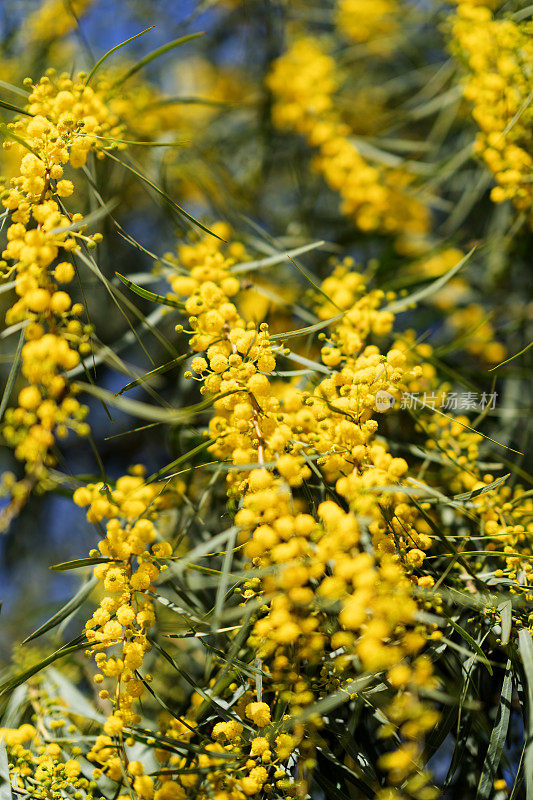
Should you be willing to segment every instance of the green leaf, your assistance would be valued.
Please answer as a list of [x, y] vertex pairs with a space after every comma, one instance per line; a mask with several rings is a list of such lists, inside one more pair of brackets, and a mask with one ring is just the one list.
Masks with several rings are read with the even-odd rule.
[[287, 721], [287, 726], [289, 729], [301, 723], [306, 721], [315, 715], [323, 716], [343, 704], [351, 701], [351, 695], [360, 692], [376, 680], [378, 674], [364, 674], [353, 680], [340, 690], [325, 697], [313, 704], [305, 708], [304, 710]]
[[40, 158], [38, 153], [23, 139], [16, 134], [8, 127], [6, 123], [0, 121], [0, 129], [3, 133], [5, 137], [13, 139], [15, 141], [37, 157]]
[[[212, 619], [212, 628], [213, 632], [219, 627], [226, 598], [226, 593], [229, 582], [229, 576], [231, 571], [234, 553], [234, 549], [238, 530], [236, 527], [228, 539], [217, 589], [214, 612]], [[260, 701], [261, 699], [258, 695]]]
[[[235, 713], [232, 709], [227, 709], [216, 700], [216, 685], [210, 689], [210, 693], [207, 693], [195, 679], [189, 670], [183, 668], [155, 641], [151, 639], [153, 645], [184, 680], [197, 692], [203, 697], [205, 703], [214, 706], [218, 715], [223, 719], [228, 721], [237, 719]], [[203, 704], [198, 707], [197, 716], [198, 720], [201, 716], [201, 711]], [[244, 722], [245, 727], [252, 731], [251, 726]], [[231, 758], [231, 753], [227, 755]], [[239, 718], [239, 722], [243, 722]]]
[[127, 391], [145, 383], [155, 376], [164, 373], [168, 371], [194, 354], [190, 351], [180, 356], [167, 363], [160, 366], [146, 373], [142, 376], [124, 386], [117, 394], [118, 397]]
[[156, 26], [151, 26], [146, 29], [122, 42], [109, 50], [98, 60], [86, 78], [85, 85], [89, 85], [88, 84], [96, 72], [100, 67], [112, 54], [131, 42], [153, 29]]
[[331, 370], [323, 364], [319, 362], [313, 361], [305, 357], [295, 353], [292, 352], [283, 356], [291, 361], [293, 361], [306, 367], [313, 372], [318, 372], [323, 374], [330, 375], [331, 374]]
[[163, 409], [144, 402], [118, 396], [109, 391], [94, 385], [82, 382], [78, 382], [75, 384], [89, 394], [91, 394], [109, 405], [117, 408], [132, 416], [147, 420], [172, 424], [184, 423], [194, 418], [196, 414], [212, 406], [215, 399], [221, 395], [217, 395], [182, 409]]
[[11, 788], [11, 784], [8, 765], [7, 751], [3, 737], [0, 737], [0, 800], [12, 800], [13, 796]]
[[[338, 788], [322, 773], [317, 769], [313, 777], [317, 784], [324, 792], [323, 796], [328, 798], [328, 800], [346, 800], [347, 796], [343, 787], [342, 790]], [[365, 792], [367, 797], [372, 797], [372, 795]]]
[[25, 685], [21, 685], [14, 691], [9, 699], [2, 717], [2, 727], [7, 728], [12, 728], [17, 726], [20, 722], [26, 706], [29, 701], [27, 688]]
[[56, 697], [67, 704], [68, 712], [102, 723], [107, 719], [106, 715], [101, 713], [90, 703], [82, 692], [68, 679], [66, 675], [52, 667], [47, 672], [47, 693], [52, 697]]
[[35, 116], [21, 108], [1, 99], [0, 100], [0, 106], [10, 111], [20, 114], [32, 117]]
[[453, 501], [465, 502], [494, 489], [495, 489], [501, 485], [510, 477], [510, 473], [507, 474], [480, 488], [469, 492], [453, 496]]
[[20, 96], [27, 100], [28, 96], [28, 91], [21, 88], [5, 81], [0, 79], [0, 86], [6, 89], [11, 92]]
[[487, 657], [480, 646], [464, 628], [453, 620], [448, 617], [447, 620], [461, 637], [468, 643], [488, 670], [490, 675], [493, 675], [492, 667]]
[[276, 334], [270, 337], [270, 341], [283, 340], [296, 337], [308, 335], [331, 325], [338, 321], [344, 317], [344, 312], [340, 314], [321, 322], [288, 332]]
[[240, 273], [244, 273], [270, 266], [276, 265], [294, 257], [296, 257], [310, 251], [321, 247], [325, 244], [325, 240], [319, 240], [308, 244], [257, 260], [239, 263], [234, 265], [230, 268], [230, 272], [234, 274]]
[[120, 281], [132, 291], [139, 296], [150, 301], [180, 310], [184, 309], [184, 304], [171, 298], [160, 295], [147, 290], [136, 284], [118, 272], [114, 272]]
[[489, 372], [493, 371], [506, 364], [528, 351], [533, 345], [533, 340], [525, 347], [520, 351], [511, 356], [488, 370]]
[[488, 800], [492, 793], [498, 770], [502, 757], [510, 719], [512, 693], [513, 687], [513, 676], [511, 662], [508, 659], [500, 697], [497, 721], [492, 731], [476, 795], [476, 800]]
[[222, 544], [226, 544], [235, 534], [239, 530], [234, 526], [201, 543], [195, 547], [178, 560], [169, 565], [166, 575], [178, 575], [188, 568], [191, 568], [196, 560], [215, 553]]
[[512, 600], [506, 599], [499, 604], [497, 608], [501, 616], [501, 644], [504, 646], [508, 644], [512, 626]]
[[18, 344], [14, 359], [8, 376], [0, 404], [0, 422], [3, 418], [3, 416], [9, 401], [10, 395], [16, 379], [18, 375], [21, 363], [21, 353], [25, 339], [25, 332], [23, 328], [20, 335]]
[[[73, 597], [57, 612], [46, 622], [44, 623], [24, 640], [22, 645], [38, 637], [57, 626], [73, 612], [83, 604], [97, 584], [99, 582], [95, 576], [88, 580]], [[57, 565], [60, 567], [64, 565]]]
[[82, 558], [69, 561], [50, 566], [50, 569], [54, 571], [66, 571], [102, 563], [109, 563], [117, 559], [113, 559], [100, 557], [94, 558]]
[[180, 206], [154, 183], [148, 178], [126, 162], [118, 158], [108, 150], [103, 150], [105, 155], [123, 166], [152, 188], [158, 194], [165, 199], [170, 206], [191, 223], [205, 232], [222, 241], [226, 241], [213, 232], [197, 220]]
[[121, 85], [133, 75], [145, 66], [160, 56], [165, 54], [175, 48], [187, 43], [204, 35], [204, 32], [197, 32], [176, 39], [158, 48], [150, 53], [139, 61], [133, 66], [121, 77], [114, 83], [113, 88], [115, 88]]
[[524, 628], [519, 631], [518, 647], [523, 666], [528, 691], [527, 712], [525, 716], [525, 735], [526, 741], [524, 757], [524, 773], [526, 784], [526, 794], [527, 800], [533, 800], [533, 639], [530, 631]]
[[0, 696], [6, 694], [27, 681], [28, 679], [59, 659], [85, 648], [86, 648], [88, 643], [83, 636], [79, 636], [63, 647], [57, 650], [31, 667], [4, 682], [0, 686]]
[[387, 311], [395, 314], [405, 310], [414, 304], [416, 304], [444, 286], [468, 261], [477, 247], [473, 247], [455, 266], [428, 286], [411, 295], [400, 299], [382, 308], [381, 311]]
[[74, 222], [67, 226], [55, 228], [49, 231], [50, 236], [60, 233], [72, 231], [77, 231], [82, 228], [86, 228], [94, 222], [111, 214], [111, 212], [120, 202], [116, 199], [111, 199], [99, 208], [86, 215], [79, 222]]

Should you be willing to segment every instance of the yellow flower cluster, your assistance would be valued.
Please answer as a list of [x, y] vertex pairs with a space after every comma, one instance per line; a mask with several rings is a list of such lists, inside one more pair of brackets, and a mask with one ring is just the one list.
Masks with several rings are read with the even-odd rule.
[[[60, 745], [51, 739], [58, 736], [62, 728], [68, 727], [67, 720], [59, 718], [48, 710], [46, 727], [42, 720], [38, 732], [32, 724], [25, 723], [16, 728], [0, 728], [0, 737], [5, 743], [13, 773], [13, 793], [30, 794], [39, 800], [61, 797], [65, 793], [73, 793], [75, 797], [86, 797], [90, 800], [99, 794], [95, 791], [97, 787], [95, 781], [90, 781], [83, 775], [80, 763], [76, 757], [66, 758]], [[38, 708], [42, 705], [37, 697], [33, 705]], [[74, 749], [73, 755], [76, 756], [82, 751]]]
[[[476, 565], [488, 568], [487, 555], [496, 577], [503, 578], [507, 592], [523, 596], [526, 600], [532, 597], [533, 575], [532, 557], [533, 515], [533, 501], [521, 484], [510, 486], [503, 484], [486, 492], [487, 487], [495, 481], [495, 475], [482, 471], [479, 465], [482, 436], [468, 429], [469, 421], [467, 417], [459, 416], [452, 420], [441, 415], [434, 414], [424, 430], [433, 437], [424, 443], [430, 452], [437, 450], [445, 457], [446, 461], [441, 472], [441, 477], [454, 493], [471, 492], [476, 493], [467, 506], [475, 521], [475, 529], [471, 536], [472, 542], [478, 541], [486, 557]], [[523, 611], [517, 610], [517, 619], [526, 627], [531, 624], [527, 614], [527, 601]]]
[[468, 72], [464, 86], [464, 96], [473, 106], [472, 114], [480, 129], [475, 141], [475, 150], [483, 159], [495, 177], [498, 185], [491, 190], [491, 198], [496, 204], [509, 199], [532, 221], [533, 187], [530, 179], [533, 166], [533, 111], [530, 101], [533, 84], [531, 65], [533, 58], [533, 43], [530, 23], [501, 18], [495, 19], [489, 8], [469, 2], [461, 2], [458, 7], [451, 26], [454, 50], [464, 59]]
[[486, 364], [494, 365], [504, 360], [506, 356], [506, 350], [503, 344], [498, 341], [495, 330], [486, 312], [479, 303], [471, 303], [463, 308], [458, 308], [451, 313], [447, 321], [461, 342], [464, 338], [464, 346], [467, 351]]
[[415, 194], [412, 175], [403, 170], [370, 163], [359, 151], [351, 138], [351, 130], [343, 121], [335, 107], [334, 96], [339, 84], [335, 61], [326, 51], [319, 40], [309, 37], [303, 37], [295, 40], [289, 50], [276, 60], [266, 82], [274, 97], [273, 115], [274, 125], [283, 130], [291, 130], [303, 135], [311, 146], [318, 149], [313, 165], [324, 177], [329, 186], [341, 195], [341, 212], [355, 221], [358, 227], [365, 232], [378, 230], [385, 233], [420, 236], [426, 233], [430, 224], [430, 215], [427, 207]]
[[389, 56], [396, 46], [400, 24], [401, 4], [396, 0], [338, 0], [336, 8], [336, 24], [339, 32], [358, 44], [365, 44], [371, 54], [384, 57]]
[[[104, 735], [122, 738], [122, 728], [134, 726], [141, 718], [132, 710], [136, 700], [143, 694], [144, 686], [137, 674], [150, 647], [146, 633], [155, 621], [154, 607], [148, 593], [164, 566], [158, 563], [172, 554], [172, 546], [167, 542], [156, 542], [157, 530], [153, 520], [169, 503], [171, 496], [159, 483], [146, 483], [143, 468], [137, 467], [134, 474], [120, 477], [112, 490], [102, 483], [89, 485], [76, 490], [73, 499], [76, 504], [88, 508], [87, 519], [91, 522], [100, 522], [107, 518], [105, 537], [91, 556], [103, 559], [93, 569], [104, 591], [98, 607], [85, 625], [86, 639], [92, 644], [88, 654], [93, 656], [99, 671], [95, 676], [95, 682], [102, 685], [107, 677], [113, 679], [115, 690], [111, 700], [114, 710], [104, 725]], [[105, 762], [106, 774], [117, 781], [121, 774], [121, 762], [118, 756], [114, 760]], [[109, 699], [109, 691], [105, 688], [100, 691], [100, 698]], [[95, 760], [102, 763], [96, 748], [91, 753]]]
[[[382, 337], [390, 333], [394, 315], [380, 308], [384, 293], [367, 291], [363, 276], [353, 271], [350, 259], [337, 267], [321, 287], [332, 302], [321, 301], [316, 310], [323, 321], [342, 313], [342, 318], [331, 324], [328, 343], [322, 348], [322, 361], [330, 373], [311, 390], [280, 383], [275, 379], [276, 359], [286, 353], [271, 340], [267, 326], [246, 322], [239, 312], [240, 288], [225, 244], [205, 236], [198, 244], [179, 248], [178, 261], [190, 274], [171, 277], [171, 287], [184, 303], [192, 330], [191, 345], [200, 354], [192, 359], [192, 371], [203, 379], [202, 391], [213, 394], [215, 413], [210, 422], [211, 453], [236, 467], [228, 472], [228, 495], [241, 501], [235, 519], [247, 559], [267, 573], [263, 578], [245, 583], [244, 602], [261, 595], [266, 600], [249, 643], [270, 666], [273, 692], [288, 703], [292, 717], [320, 697], [320, 692], [297, 667], [302, 663], [321, 663], [323, 684], [342, 686], [353, 673], [404, 667], [406, 694], [416, 703], [416, 680], [410, 674], [423, 674], [417, 656], [426, 639], [416, 625], [411, 573], [421, 567], [430, 542], [429, 528], [400, 486], [409, 466], [403, 458], [394, 458], [383, 443], [374, 440], [378, 426], [374, 416], [381, 393], [396, 400], [403, 386], [410, 385], [423, 373], [422, 367], [408, 368], [401, 343], [382, 356], [377, 346], [365, 344], [369, 335]], [[310, 479], [313, 460], [350, 510], [331, 499], [320, 504], [315, 515], [309, 514], [295, 492]], [[403, 777], [416, 770], [416, 758], [432, 715], [424, 708], [421, 725], [403, 729], [411, 715], [411, 704], [405, 716], [395, 715], [411, 759]], [[366, 519], [376, 556], [364, 551], [358, 519]], [[421, 796], [432, 796], [425, 777], [420, 786]], [[231, 230], [216, 225], [215, 232], [229, 239]], [[384, 766], [394, 777], [399, 772], [392, 762]]]
[[85, 163], [90, 150], [100, 151], [98, 135], [102, 133], [117, 133], [117, 118], [111, 115], [98, 91], [86, 85], [82, 79], [72, 80], [67, 74], [57, 75], [52, 70], [32, 87], [26, 108], [28, 116], [10, 125], [15, 141], [6, 141], [3, 148], [11, 150], [18, 160], [18, 173], [3, 187], [2, 204], [11, 217], [1, 268], [4, 277], [14, 277], [17, 299], [6, 315], [7, 325], [24, 325], [26, 342], [22, 349], [22, 373], [28, 384], [18, 395], [18, 408], [7, 410], [2, 438], [15, 450], [16, 457], [25, 463], [32, 480], [42, 481], [54, 460], [51, 453], [56, 437], [66, 437], [69, 428], [84, 436], [87, 432], [86, 408], [81, 406], [63, 374], [77, 365], [81, 354], [89, 351], [88, 338], [91, 329], [79, 321], [84, 306], [73, 302], [67, 288], [74, 278], [75, 271], [71, 258], [83, 242], [92, 247], [100, 240], [99, 234], [88, 236], [81, 233], [82, 214], [65, 211], [64, 200], [74, 194], [74, 183], [64, 175], [66, 165], [80, 169]]
[[[278, 789], [294, 789], [292, 781], [283, 765], [301, 741], [296, 734], [280, 733], [272, 724], [270, 707], [265, 702], [253, 700], [253, 694], [249, 690], [244, 692], [232, 706], [230, 719], [217, 722], [211, 728], [211, 741], [205, 745], [203, 754], [192, 756], [188, 762], [180, 755], [173, 754], [171, 749], [158, 748], [154, 754], [160, 763], [168, 765], [168, 772], [158, 775], [162, 785], [152, 794], [139, 792], [143, 800], [184, 800], [193, 793], [200, 800], [208, 800], [214, 796], [223, 800], [244, 800], [261, 792], [271, 793], [275, 784]], [[195, 693], [188, 716], [180, 721], [168, 714], [162, 725], [166, 739], [189, 743], [198, 731], [198, 722], [195, 718], [202, 706], [202, 697]], [[182, 769], [188, 764], [189, 768], [181, 774], [172, 777], [172, 771]], [[206, 782], [200, 783], [200, 772], [204, 773]], [[283, 721], [289, 720], [285, 714]]]
[[30, 47], [45, 42], [51, 42], [76, 30], [79, 18], [92, 6], [95, 0], [73, 0], [67, 5], [61, 0], [47, 0], [40, 4], [39, 8], [27, 17], [24, 22], [24, 31], [26, 46]]

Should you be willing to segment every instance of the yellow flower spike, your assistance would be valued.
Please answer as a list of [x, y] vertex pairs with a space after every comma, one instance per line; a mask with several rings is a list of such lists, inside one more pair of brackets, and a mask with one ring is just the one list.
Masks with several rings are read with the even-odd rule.
[[498, 185], [491, 190], [491, 199], [495, 204], [509, 200], [532, 221], [533, 188], [529, 178], [533, 166], [531, 126], [533, 111], [527, 101], [532, 89], [531, 71], [527, 68], [533, 57], [533, 46], [526, 22], [503, 18], [494, 19], [490, 9], [470, 2], [460, 2], [451, 21], [452, 49], [466, 61], [466, 75], [463, 88], [465, 98], [472, 104], [472, 115], [480, 130], [475, 143], [475, 151], [485, 162], [488, 168], [494, 175]]
[[[63, 214], [54, 197], [68, 198], [75, 193], [75, 182], [63, 178], [63, 165], [69, 162], [75, 168], [84, 165], [89, 150], [98, 150], [102, 143], [85, 133], [101, 134], [117, 122], [96, 90], [85, 88], [81, 82], [52, 72], [32, 87], [28, 99], [28, 117], [16, 124], [18, 133], [33, 151], [20, 153], [17, 175], [6, 188], [2, 203], [11, 215], [7, 246], [3, 255], [16, 278], [16, 291], [19, 299], [6, 314], [7, 325], [30, 321], [22, 351], [22, 372], [29, 384], [27, 394], [21, 394], [23, 403], [37, 407], [36, 392], [49, 404], [40, 424], [32, 424], [16, 409], [7, 415], [11, 426], [4, 425], [4, 436], [19, 460], [25, 461], [29, 479], [44, 488], [48, 479], [48, 469], [54, 462], [51, 452], [56, 437], [64, 439], [69, 429], [86, 436], [88, 428], [83, 420], [88, 410], [77, 403], [68, 410], [66, 405], [58, 406], [57, 397], [68, 395], [70, 389], [59, 373], [77, 366], [80, 352], [87, 352], [86, 335], [72, 336], [71, 324], [83, 311], [81, 304], [73, 305], [67, 291], [58, 291], [52, 279], [67, 285], [73, 280], [74, 270], [69, 261], [61, 261], [53, 268], [54, 261], [78, 248], [77, 233], [61, 230], [70, 226], [71, 220]], [[65, 10], [53, 1], [43, 12], [45, 16], [52, 7], [57, 13], [55, 21], [65, 17]], [[83, 216], [75, 211], [71, 221], [80, 223]], [[92, 237], [84, 237], [90, 245]]]
[[[341, 195], [341, 212], [352, 219], [362, 231], [368, 232], [380, 229], [386, 233], [407, 236], [424, 234], [429, 230], [430, 216], [427, 207], [408, 192], [412, 177], [402, 170], [371, 165], [359, 152], [349, 137], [351, 131], [335, 109], [334, 94], [339, 84], [335, 61], [327, 53], [320, 40], [308, 36], [296, 39], [287, 51], [275, 61], [266, 83], [274, 97], [273, 120], [276, 127], [301, 133], [318, 152], [313, 162], [313, 167], [323, 175], [328, 185]], [[376, 5], [367, 0], [341, 0], [338, 7], [338, 18], [342, 26], [361, 33], [365, 41], [371, 41], [374, 33], [370, 28], [365, 34], [364, 17], [390, 31], [396, 24], [390, 10], [398, 8], [396, 2], [384, 0]], [[352, 7], [357, 7], [356, 24], [348, 26], [346, 21], [352, 17]], [[375, 38], [376, 47], [386, 47], [387, 39]]]

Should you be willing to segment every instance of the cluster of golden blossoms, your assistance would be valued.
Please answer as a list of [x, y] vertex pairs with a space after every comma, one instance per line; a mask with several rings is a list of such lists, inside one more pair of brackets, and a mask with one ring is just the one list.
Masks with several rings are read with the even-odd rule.
[[[162, 721], [162, 730], [170, 747], [155, 750], [156, 759], [165, 767], [160, 775], [161, 787], [155, 793], [154, 800], [185, 800], [193, 794], [200, 800], [208, 800], [214, 797], [224, 800], [245, 800], [249, 797], [272, 795], [275, 786], [284, 796], [284, 791], [294, 791], [294, 783], [285, 766], [300, 740], [297, 735], [280, 732], [279, 723], [289, 720], [287, 714], [275, 726], [269, 705], [262, 701], [255, 701], [252, 690], [246, 690], [240, 696], [224, 719], [210, 725], [210, 740], [205, 745], [203, 754], [192, 756], [188, 760], [172, 752], [173, 739], [178, 744], [191, 742], [197, 733], [206, 698], [197, 693], [193, 694], [191, 706], [185, 718], [178, 720], [168, 715]], [[235, 683], [228, 687], [231, 693], [238, 687]], [[140, 794], [143, 800], [150, 800], [151, 795]], [[174, 776], [172, 770], [182, 770], [186, 770]]]
[[77, 28], [79, 18], [90, 9], [95, 0], [72, 0], [67, 7], [62, 0], [45, 0], [40, 7], [26, 18], [23, 29], [25, 37], [26, 46], [33, 47], [41, 45], [45, 42], [51, 42], [72, 32]]
[[[88, 521], [106, 524], [106, 535], [91, 556], [103, 560], [94, 568], [103, 594], [85, 629], [98, 670], [95, 679], [103, 703], [110, 703], [110, 713], [86, 755], [96, 765], [93, 780], [109, 779], [144, 800], [185, 800], [193, 791], [200, 800], [245, 800], [250, 797], [306, 791], [323, 720], [312, 707], [336, 690], [349, 697], [380, 680], [387, 688], [378, 735], [386, 742], [378, 766], [388, 777], [388, 789], [375, 789], [379, 800], [432, 800], [438, 795], [420, 764], [425, 735], [439, 718], [423, 694], [436, 686], [430, 659], [422, 652], [431, 633], [418, 617], [419, 606], [439, 610], [439, 596], [433, 592], [434, 578], [423, 571], [433, 525], [442, 523], [437, 510], [429, 504], [412, 502], [408, 463], [392, 453], [380, 429], [386, 429], [388, 408], [382, 398], [397, 400], [403, 391], [444, 391], [427, 359], [432, 350], [408, 332], [382, 348], [371, 342], [390, 342], [395, 318], [383, 303], [394, 298], [370, 289], [350, 258], [335, 264], [315, 298], [315, 314], [323, 328], [318, 382], [298, 376], [280, 381], [278, 361], [291, 356], [282, 333], [272, 337], [266, 324], [245, 319], [249, 279], [234, 263], [247, 257], [244, 247], [207, 236], [180, 248], [169, 283], [188, 313], [190, 347], [194, 352], [189, 373], [213, 399], [214, 413], [209, 425], [210, 453], [229, 465], [227, 491], [236, 509], [237, 543], [251, 577], [236, 589], [254, 617], [247, 647], [261, 676], [261, 691], [246, 678], [240, 687], [225, 676], [224, 661], [205, 691], [193, 694], [185, 717], [162, 717], [157, 724], [164, 743], [153, 752], [162, 769], [154, 771], [132, 754], [140, 718], [136, 705], [151, 677], [141, 672], [151, 646], [147, 631], [154, 623], [153, 586], [173, 551], [169, 544], [157, 541], [160, 517], [177, 495], [147, 480], [139, 467], [110, 487], [100, 483], [77, 489], [74, 502], [88, 508]], [[477, 494], [469, 505], [498, 568], [497, 572], [527, 599], [530, 595], [529, 541], [533, 530], [533, 503], [520, 488], [499, 487], [497, 492]], [[429, 413], [419, 421], [444, 462], [438, 474], [454, 492], [475, 491], [490, 484], [494, 476], [476, 472], [480, 436], [468, 429], [468, 420]], [[310, 504], [307, 491], [315, 480], [325, 488], [321, 499]], [[215, 225], [214, 233], [230, 240], [229, 226]], [[61, 781], [66, 768], [61, 761], [54, 774]], [[9, 748], [12, 764], [17, 760], [15, 739]], [[297, 776], [290, 773], [294, 759], [300, 764]]]
[[[417, 623], [411, 585], [431, 586], [433, 582], [410, 575], [421, 566], [430, 543], [429, 528], [400, 486], [408, 465], [402, 458], [394, 458], [376, 437], [378, 424], [374, 417], [380, 393], [395, 398], [422, 373], [421, 367], [407, 368], [402, 342], [382, 356], [378, 347], [365, 344], [369, 334], [380, 337], [390, 334], [394, 315], [379, 308], [385, 296], [379, 291], [369, 292], [350, 260], [337, 267], [321, 288], [331, 300], [317, 306], [318, 318], [331, 321], [329, 339], [322, 349], [324, 378], [313, 389], [276, 379], [276, 359], [290, 353], [278, 344], [284, 336], [271, 337], [266, 323], [247, 322], [240, 314], [240, 296], [245, 294], [232, 270], [235, 249], [207, 236], [196, 245], [181, 247], [177, 263], [190, 274], [171, 277], [172, 289], [184, 303], [192, 330], [191, 347], [200, 354], [192, 358], [192, 371], [203, 380], [202, 392], [213, 394], [215, 413], [210, 422], [211, 453], [234, 466], [228, 473], [228, 494], [241, 505], [235, 518], [248, 562], [268, 574], [248, 582], [244, 601], [260, 596], [265, 602], [249, 641], [271, 673], [271, 685], [263, 691], [272, 704], [279, 697], [288, 705], [292, 719], [320, 698], [325, 687], [344, 686], [358, 673], [385, 669], [410, 701], [391, 705], [391, 718], [404, 743], [381, 764], [394, 781], [407, 779], [411, 795], [431, 798], [433, 791], [416, 767], [424, 732], [435, 724], [435, 714], [417, 700], [417, 681], [432, 684], [431, 668], [419, 654], [426, 640]], [[342, 499], [323, 501], [313, 515], [297, 491], [311, 478], [313, 467]], [[319, 682], [305, 675], [307, 664], [321, 665]], [[215, 233], [229, 239], [231, 230], [215, 225]], [[361, 543], [370, 535], [373, 546], [370, 552]], [[369, 520], [362, 537], [360, 518]], [[383, 487], [396, 487], [398, 491], [382, 492]], [[312, 745], [304, 739], [301, 750]]]
[[[480, 548], [480, 555], [472, 562], [470, 575], [489, 570], [496, 579], [502, 579], [502, 590], [521, 597], [525, 602], [523, 607], [517, 609], [515, 624], [519, 627], [531, 627], [528, 605], [533, 598], [533, 567], [531, 561], [533, 553], [533, 501], [521, 483], [511, 486], [503, 484], [495, 486], [489, 493], [486, 488], [495, 481], [495, 475], [483, 471], [479, 466], [483, 437], [471, 429], [468, 417], [459, 415], [452, 419], [445, 415], [434, 412], [429, 414], [424, 426], [424, 431], [429, 437], [425, 443], [429, 452], [437, 452], [445, 459], [440, 472], [440, 480], [450, 487], [450, 491], [457, 494], [468, 492], [476, 493], [468, 503], [463, 526], [465, 538], [471, 548]], [[466, 576], [463, 567], [456, 566], [454, 570], [464, 582]], [[470, 529], [466, 526], [466, 513], [472, 521]], [[473, 549], [469, 555], [477, 555]]]
[[370, 53], [377, 56], [389, 56], [397, 44], [400, 27], [400, 18], [402, 11], [402, 4], [396, 0], [338, 0], [336, 7], [336, 24], [340, 33], [356, 43], [366, 45]]
[[[65, 728], [67, 733], [73, 733], [69, 728], [68, 721], [60, 718], [50, 719], [50, 713], [47, 708], [48, 726], [41, 721], [39, 732], [33, 725], [25, 723], [17, 728], [0, 728], [0, 740], [4, 740], [8, 753], [10, 767], [14, 775], [13, 782], [13, 793], [28, 794], [40, 800], [48, 800], [62, 797], [67, 793], [75, 798], [92, 798], [101, 796], [97, 789], [96, 782], [88, 779], [82, 774], [81, 766], [76, 756], [82, 752], [74, 747], [73, 758], [65, 758], [61, 745], [52, 740]], [[37, 704], [34, 700], [34, 706], [41, 712], [42, 703]]]
[[323, 175], [328, 185], [341, 195], [341, 212], [352, 219], [363, 232], [380, 231], [389, 234], [407, 236], [421, 236], [429, 230], [430, 216], [427, 206], [416, 196], [412, 176], [407, 171], [370, 163], [360, 152], [351, 137], [352, 132], [335, 107], [335, 94], [340, 82], [335, 62], [318, 39], [306, 36], [296, 39], [286, 53], [275, 61], [266, 82], [274, 97], [273, 114], [274, 125], [283, 130], [290, 130], [303, 135], [311, 146], [319, 150], [313, 162], [315, 169]]
[[2, 275], [13, 280], [17, 299], [6, 315], [6, 324], [24, 328], [25, 343], [22, 349], [22, 373], [28, 384], [19, 394], [18, 407], [7, 411], [2, 433], [7, 444], [14, 448], [16, 457], [25, 462], [27, 471], [34, 480], [42, 481], [53, 458], [51, 452], [56, 437], [65, 437], [70, 428], [82, 436], [87, 433], [86, 410], [78, 401], [63, 374], [80, 363], [80, 353], [88, 352], [89, 329], [78, 319], [84, 310], [80, 303], [73, 303], [68, 287], [76, 275], [72, 257], [83, 243], [94, 247], [100, 235], [88, 236], [81, 233], [82, 214], [68, 211], [63, 201], [74, 194], [74, 183], [64, 175], [67, 165], [75, 169], [83, 167], [91, 150], [100, 154], [99, 134], [117, 134], [117, 118], [110, 114], [98, 91], [86, 85], [82, 78], [73, 80], [65, 74], [58, 76], [51, 70], [38, 84], [31, 86], [26, 109], [28, 116], [10, 125], [14, 140], [3, 143], [17, 163], [16, 175], [3, 187], [2, 204], [12, 220], [7, 230], [7, 246], [3, 253]]
[[[122, 729], [136, 724], [141, 719], [132, 709], [136, 699], [142, 695], [144, 685], [136, 677], [136, 671], [141, 667], [145, 653], [151, 648], [145, 634], [155, 621], [153, 604], [148, 595], [154, 581], [161, 572], [160, 559], [168, 558], [173, 552], [169, 542], [156, 542], [157, 531], [153, 521], [169, 503], [171, 496], [169, 492], [164, 493], [161, 484], [145, 482], [143, 468], [137, 467], [134, 474], [119, 478], [113, 491], [104, 484], [90, 484], [74, 491], [74, 503], [88, 507], [87, 520], [94, 523], [107, 519], [105, 536], [91, 556], [102, 557], [102, 563], [96, 566], [94, 572], [104, 590], [100, 603], [85, 627], [87, 640], [91, 643], [93, 655], [99, 670], [95, 678], [96, 684], [103, 683], [106, 677], [114, 679], [113, 713], [103, 727], [106, 735], [121, 736]], [[113, 775], [120, 770], [120, 760], [114, 767], [107, 764]], [[99, 695], [105, 699], [109, 698], [109, 691], [103, 688]]]
[[494, 18], [491, 10], [485, 6], [461, 1], [452, 22], [453, 48], [465, 62], [468, 72], [464, 87], [464, 96], [473, 106], [472, 114], [480, 130], [476, 138], [475, 149], [493, 173], [498, 185], [492, 189], [491, 198], [496, 204], [509, 199], [532, 220], [533, 187], [531, 180], [533, 165], [533, 111], [530, 101], [533, 84], [531, 65], [533, 58], [533, 43], [530, 23], [514, 21], [510, 18]]

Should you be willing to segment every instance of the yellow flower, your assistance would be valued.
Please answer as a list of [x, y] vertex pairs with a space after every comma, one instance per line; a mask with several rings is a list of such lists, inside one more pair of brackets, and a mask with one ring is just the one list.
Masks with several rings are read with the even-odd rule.
[[263, 702], [251, 702], [246, 707], [246, 716], [254, 722], [259, 727], [264, 727], [270, 723], [271, 715], [269, 706]]

